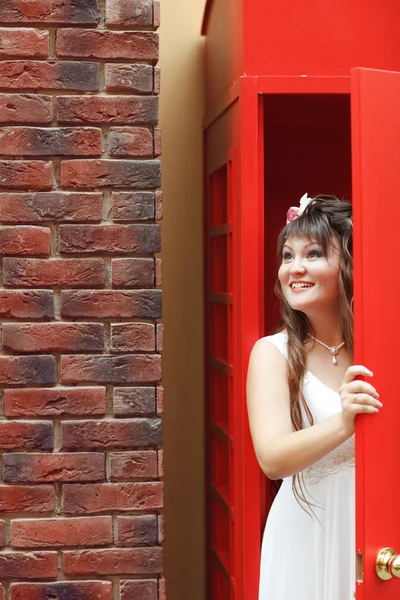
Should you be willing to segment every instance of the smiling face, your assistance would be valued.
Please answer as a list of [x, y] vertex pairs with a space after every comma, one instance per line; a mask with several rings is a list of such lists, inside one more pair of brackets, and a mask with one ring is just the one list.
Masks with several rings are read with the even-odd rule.
[[337, 244], [333, 243], [329, 245], [326, 257], [322, 247], [315, 241], [296, 236], [290, 236], [286, 241], [282, 251], [282, 261], [278, 273], [278, 277], [284, 297], [292, 309], [300, 311], [308, 315], [318, 309], [331, 308], [339, 305], [340, 250]]

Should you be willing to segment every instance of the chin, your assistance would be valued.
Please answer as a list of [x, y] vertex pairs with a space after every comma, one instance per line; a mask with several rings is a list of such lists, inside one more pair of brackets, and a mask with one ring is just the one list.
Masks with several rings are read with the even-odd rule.
[[287, 300], [289, 305], [292, 309], [293, 310], [305, 313], [306, 314], [316, 308], [316, 303], [312, 302], [291, 302]]

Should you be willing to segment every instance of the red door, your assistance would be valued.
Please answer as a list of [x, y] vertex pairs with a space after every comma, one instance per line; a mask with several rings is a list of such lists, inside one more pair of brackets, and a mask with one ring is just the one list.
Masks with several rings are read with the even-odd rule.
[[[208, 425], [209, 486], [208, 491], [210, 600], [256, 600], [258, 593], [259, 553], [266, 497], [261, 498], [260, 472], [254, 456], [247, 422], [244, 387], [249, 352], [254, 341], [264, 334], [263, 257], [264, 240], [263, 195], [264, 160], [263, 153], [262, 93], [267, 86], [273, 94], [277, 84], [287, 93], [333, 93], [329, 86], [338, 86], [337, 93], [349, 93], [348, 78], [331, 82], [329, 78], [292, 78], [290, 91], [281, 80], [263, 82], [254, 76], [241, 79], [239, 108], [227, 126], [222, 120], [221, 133], [215, 134], [209, 153], [214, 149], [216, 167], [208, 170], [209, 203], [206, 218], [208, 346], [207, 366], [208, 380]], [[395, 577], [383, 581], [376, 573], [376, 558], [381, 548], [390, 547], [400, 554], [400, 532], [396, 512], [400, 490], [396, 466], [396, 449], [400, 449], [397, 409], [400, 398], [396, 346], [400, 336], [400, 322], [396, 308], [400, 306], [397, 277], [400, 208], [400, 74], [356, 68], [351, 77], [351, 113], [355, 247], [355, 362], [370, 367], [375, 374], [374, 381], [385, 406], [376, 417], [359, 419], [357, 423], [357, 537], [358, 569], [357, 600], [392, 600], [400, 598], [400, 580]], [[227, 134], [236, 126], [240, 127], [240, 138]], [[221, 139], [232, 150], [221, 153]]]
[[[379, 414], [372, 418], [358, 417], [356, 433], [356, 459], [357, 497], [356, 501], [358, 569], [357, 600], [394, 600], [400, 598], [400, 579], [391, 575], [388, 561], [383, 560], [382, 573], [386, 580], [379, 578], [376, 572], [376, 557], [381, 549], [390, 548], [400, 555], [400, 527], [397, 510], [400, 505], [400, 474], [397, 460], [400, 455], [400, 387], [398, 349], [400, 334], [400, 280], [398, 271], [400, 251], [400, 73], [365, 69], [354, 69], [352, 73], [352, 132], [353, 172], [355, 291], [355, 362], [369, 367], [374, 373], [373, 383], [378, 390], [384, 405]], [[384, 558], [388, 559], [392, 554], [388, 552]]]
[[236, 154], [233, 150], [230, 160], [211, 173], [207, 180], [206, 227], [206, 318], [208, 335], [206, 356], [207, 374], [207, 397], [206, 412], [207, 434], [206, 438], [208, 463], [207, 476], [208, 554], [208, 570], [209, 574], [208, 597], [212, 600], [237, 600], [238, 573], [237, 569], [240, 528], [240, 500], [237, 493], [241, 460], [240, 449], [240, 425], [235, 398], [234, 356], [236, 331], [234, 313], [236, 301], [234, 268], [236, 235], [234, 213], [236, 182]]

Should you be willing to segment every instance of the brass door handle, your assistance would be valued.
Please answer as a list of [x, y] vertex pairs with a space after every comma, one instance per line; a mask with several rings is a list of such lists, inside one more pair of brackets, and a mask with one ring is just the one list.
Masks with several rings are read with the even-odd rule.
[[394, 577], [400, 578], [400, 555], [397, 555], [395, 551], [391, 548], [387, 547], [384, 548], [378, 553], [376, 561], [376, 572], [379, 578], [383, 580], [388, 580]]

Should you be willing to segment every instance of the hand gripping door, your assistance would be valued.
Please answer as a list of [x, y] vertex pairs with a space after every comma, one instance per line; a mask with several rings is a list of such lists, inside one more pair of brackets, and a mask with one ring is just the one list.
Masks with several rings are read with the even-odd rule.
[[353, 162], [354, 243], [355, 363], [367, 365], [374, 373], [373, 382], [379, 393], [384, 406], [377, 415], [358, 417], [356, 425], [356, 502], [357, 600], [397, 600], [400, 596], [400, 580], [398, 571], [400, 562], [400, 521], [398, 508], [400, 504], [400, 471], [397, 461], [400, 454], [400, 371], [398, 347], [400, 336], [400, 277], [399, 273], [400, 243], [400, 73], [355, 68], [352, 72], [352, 140]]

